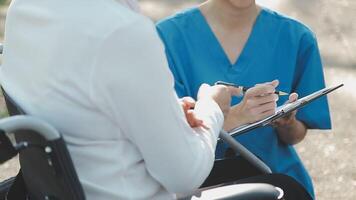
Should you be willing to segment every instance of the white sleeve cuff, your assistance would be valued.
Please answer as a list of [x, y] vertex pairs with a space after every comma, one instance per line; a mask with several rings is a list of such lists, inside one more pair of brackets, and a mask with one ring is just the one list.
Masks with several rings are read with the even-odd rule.
[[203, 100], [198, 100], [195, 106], [195, 113], [197, 118], [203, 120], [205, 125], [209, 127], [216, 137], [217, 139], [223, 126], [224, 120], [224, 116], [222, 111], [219, 106], [214, 100], [210, 99], [205, 99]]

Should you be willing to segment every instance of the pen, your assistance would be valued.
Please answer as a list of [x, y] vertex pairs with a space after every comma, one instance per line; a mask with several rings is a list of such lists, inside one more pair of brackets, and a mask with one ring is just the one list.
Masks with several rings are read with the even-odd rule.
[[[249, 89], [252, 87], [250, 87], [240, 86], [235, 84], [222, 81], [218, 81], [214, 84], [217, 85], [222, 85], [235, 87], [240, 89], [244, 92], [245, 92]], [[275, 91], [274, 93], [280, 96], [290, 95], [288, 93], [281, 91]]]

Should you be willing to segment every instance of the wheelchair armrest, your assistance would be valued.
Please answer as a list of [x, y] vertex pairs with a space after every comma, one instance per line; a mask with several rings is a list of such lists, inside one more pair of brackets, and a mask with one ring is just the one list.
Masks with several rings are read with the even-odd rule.
[[199, 197], [195, 196], [192, 197], [191, 200], [205, 200], [209, 199], [230, 200], [277, 200], [282, 199], [283, 195], [283, 191], [280, 189], [268, 184], [255, 183], [247, 184], [236, 184], [219, 187], [202, 191]]
[[0, 130], [2, 130], [7, 133], [11, 133], [15, 131], [22, 130], [28, 130], [37, 132], [39, 134], [47, 140], [50, 141], [55, 140], [60, 138], [60, 135], [58, 131], [52, 126], [46, 122], [37, 118], [31, 116], [23, 115], [16, 115], [18, 116], [13, 116], [5, 118], [0, 119]]
[[255, 155], [242, 145], [236, 140], [228, 133], [225, 131], [221, 131], [220, 134], [220, 139], [221, 139], [227, 143], [236, 153], [238, 153], [250, 163], [253, 165], [262, 172], [266, 174], [271, 174], [272, 172], [270, 168], [261, 160]]

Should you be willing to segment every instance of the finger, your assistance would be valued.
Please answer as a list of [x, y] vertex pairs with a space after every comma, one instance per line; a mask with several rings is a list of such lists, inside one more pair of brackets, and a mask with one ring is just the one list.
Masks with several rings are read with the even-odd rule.
[[280, 119], [289, 120], [295, 117], [297, 112], [296, 110], [292, 112], [291, 112]]
[[277, 87], [279, 84], [279, 80], [275, 79], [277, 80], [275, 80], [268, 82], [260, 83], [255, 85], [255, 86], [264, 85], [273, 85], [271, 86]]
[[182, 101], [185, 105], [186, 106], [189, 108], [194, 108], [196, 101], [191, 97], [184, 97], [183, 96]]
[[263, 85], [258, 85], [247, 90], [245, 96], [250, 97], [259, 96], [263, 96], [267, 94], [270, 94], [275, 92], [275, 87], [269, 84], [261, 84]]
[[265, 112], [258, 114], [260, 115], [256, 115], [254, 120], [256, 121], [261, 120], [274, 114], [274, 110], [270, 110]]
[[260, 114], [259, 117], [260, 119], [258, 120], [263, 119], [272, 115], [275, 114], [275, 109], [270, 109], [272, 110], [268, 110]]
[[269, 83], [276, 88], [279, 84], [279, 80], [273, 80], [273, 81]]
[[208, 130], [211, 129], [205, 124], [203, 123], [199, 126], [201, 127]]
[[234, 88], [234, 87], [222, 85], [215, 85], [210, 87], [213, 87], [221, 89], [225, 89]]
[[275, 120], [275, 122], [279, 123], [280, 124], [284, 124], [291, 118], [292, 114], [293, 113], [290, 113], [286, 115], [281, 118]]
[[274, 94], [268, 94], [270, 95], [262, 96], [257, 96], [249, 99], [246, 101], [249, 101], [248, 106], [251, 107], [255, 107], [268, 103], [270, 103], [278, 101], [278, 95]]
[[297, 93], [294, 93], [290, 94], [288, 102], [293, 102], [297, 100], [298, 98], [298, 94]]
[[294, 111], [284, 116], [283, 117], [276, 120], [275, 121], [279, 126], [282, 125], [288, 124], [293, 118], [295, 118], [297, 111]]
[[192, 112], [187, 112], [186, 114], [186, 118], [188, 123], [191, 127], [195, 127], [195, 125], [196, 123]]
[[181, 106], [185, 114], [187, 111], [188, 109], [189, 111], [189, 107], [184, 103], [182, 99], [180, 99], [179, 103]]
[[190, 127], [197, 127], [201, 125], [202, 123], [203, 125], [203, 121], [199, 119], [195, 116], [195, 114], [193, 110], [189, 110], [187, 113], [187, 119], [188, 123], [192, 126]]
[[188, 96], [185, 96], [187, 97], [183, 97], [182, 100], [184, 102], [191, 103], [195, 103], [196, 102], [192, 97]]
[[271, 111], [272, 112], [273, 110], [273, 115], [276, 109], [276, 103], [274, 102], [269, 102], [271, 103], [267, 103], [255, 108], [254, 107], [254, 112], [258, 115], [263, 113]]
[[233, 87], [229, 86], [228, 89], [231, 94], [231, 96], [239, 96], [243, 95], [243, 91], [239, 88], [237, 87]]

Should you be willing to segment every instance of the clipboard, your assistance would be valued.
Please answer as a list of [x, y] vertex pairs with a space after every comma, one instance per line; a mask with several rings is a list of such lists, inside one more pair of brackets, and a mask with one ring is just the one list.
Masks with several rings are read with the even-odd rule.
[[228, 132], [231, 136], [237, 136], [257, 128], [269, 125], [270, 124], [275, 120], [285, 116], [292, 112], [305, 106], [319, 98], [343, 86], [345, 84], [339, 84], [339, 85], [332, 87], [322, 89], [304, 97], [299, 99], [294, 102], [285, 104], [281, 106], [277, 107], [275, 114], [265, 118], [256, 122], [240, 126], [236, 128], [235, 128]]

